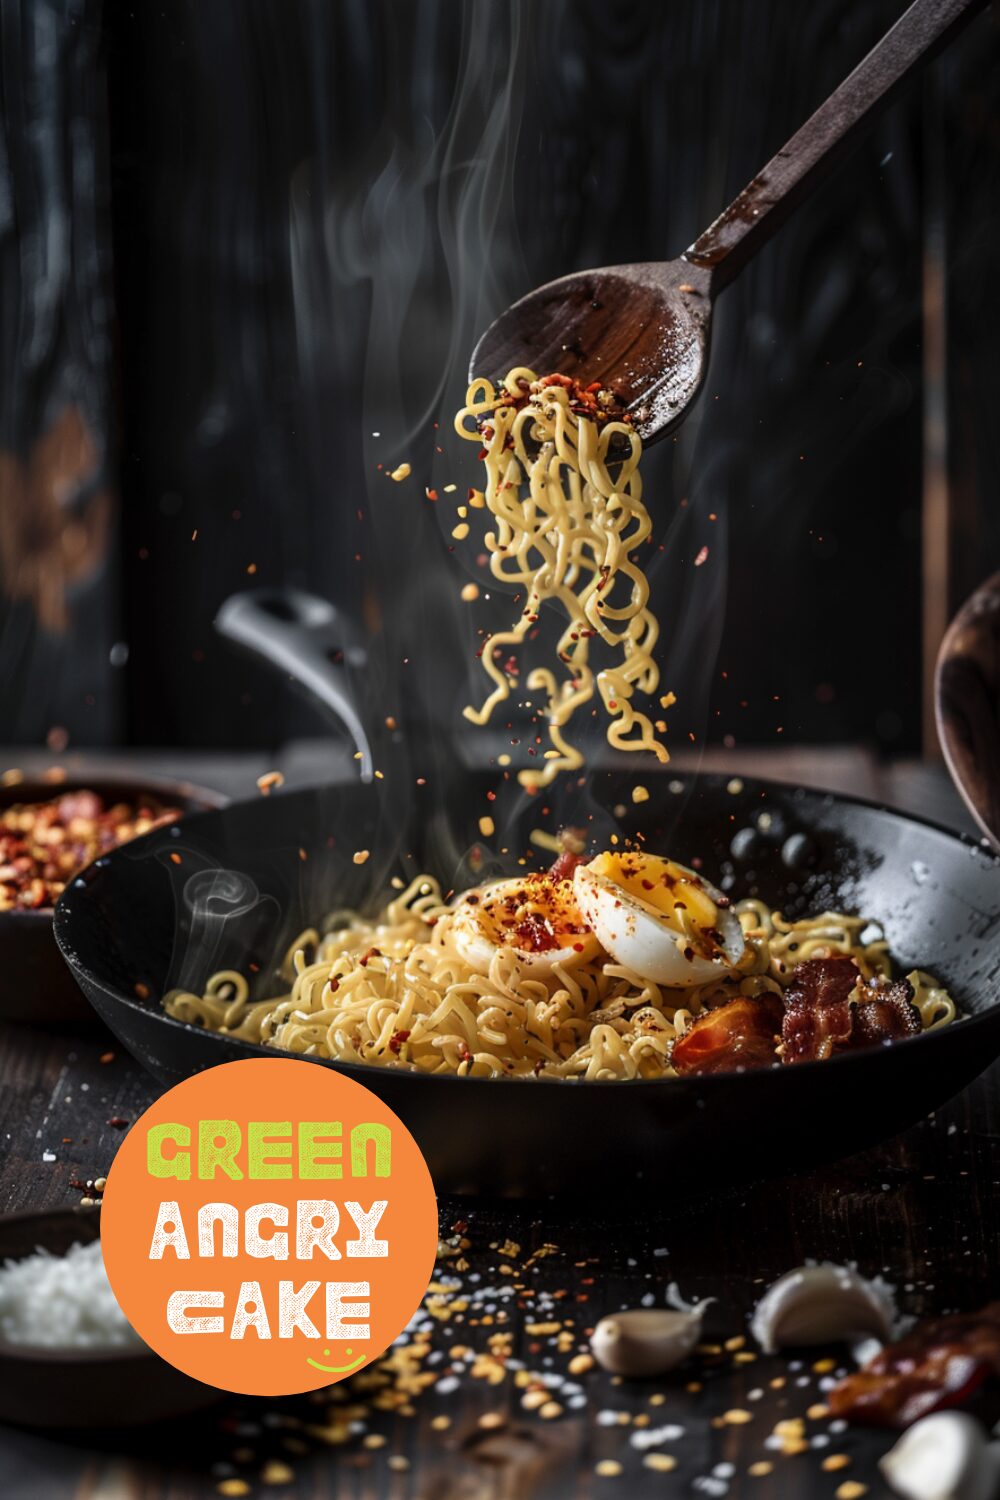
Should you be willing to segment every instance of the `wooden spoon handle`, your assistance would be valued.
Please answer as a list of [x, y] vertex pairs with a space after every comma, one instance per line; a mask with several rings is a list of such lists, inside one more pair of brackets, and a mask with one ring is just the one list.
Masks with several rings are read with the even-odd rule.
[[684, 259], [710, 270], [716, 290], [726, 285], [771, 236], [805, 196], [818, 184], [853, 146], [860, 135], [916, 69], [947, 43], [986, 0], [915, 0], [900, 19], [844, 81], [685, 253]]

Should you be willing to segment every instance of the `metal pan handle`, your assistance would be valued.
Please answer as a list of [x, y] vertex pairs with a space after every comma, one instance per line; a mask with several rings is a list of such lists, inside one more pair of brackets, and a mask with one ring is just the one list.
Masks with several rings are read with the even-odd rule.
[[367, 656], [351, 625], [329, 601], [299, 589], [284, 587], [250, 590], [230, 596], [220, 607], [213, 624], [219, 635], [291, 677], [293, 681], [349, 732], [358, 754], [362, 782], [373, 780], [373, 758], [370, 742], [350, 693], [345, 665], [362, 667]]

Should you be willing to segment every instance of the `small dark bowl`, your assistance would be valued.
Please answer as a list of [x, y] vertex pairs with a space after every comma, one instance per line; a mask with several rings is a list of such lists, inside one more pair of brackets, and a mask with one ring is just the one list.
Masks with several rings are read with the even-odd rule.
[[[148, 1348], [72, 1349], [41, 1348], [0, 1341], [0, 1422], [32, 1427], [63, 1428], [113, 1428], [174, 1419], [211, 1405], [222, 1393], [180, 1372]], [[39, 1248], [63, 1254], [75, 1243], [89, 1243], [100, 1236], [100, 1216], [97, 1210], [71, 1209], [13, 1214], [0, 1218], [0, 1263], [27, 1258]]]
[[[72, 1022], [93, 1026], [95, 1015], [61, 958], [52, 933], [53, 908], [45, 907], [33, 911], [0, 911], [0, 1020], [46, 1024]], [[93, 775], [75, 774], [59, 781], [35, 777], [0, 788], [0, 812], [16, 804], [46, 802], [66, 791], [91, 790], [108, 802], [125, 801], [133, 803], [149, 797], [161, 805], [179, 807], [183, 814], [221, 808], [228, 800], [223, 794], [188, 783], [165, 778], [116, 776], [101, 773]]]

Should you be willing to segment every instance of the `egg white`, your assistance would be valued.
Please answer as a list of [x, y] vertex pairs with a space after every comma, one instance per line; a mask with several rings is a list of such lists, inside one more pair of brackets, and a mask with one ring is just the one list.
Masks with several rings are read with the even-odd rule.
[[592, 931], [580, 930], [563, 946], [541, 950], [519, 947], [508, 916], [515, 906], [548, 918], [557, 931], [563, 919], [573, 920], [582, 927], [583, 923], [568, 881], [548, 882], [545, 877], [514, 877], [466, 892], [452, 908], [451, 936], [461, 956], [477, 971], [486, 973], [497, 951], [512, 952], [524, 974], [537, 977], [550, 974], [555, 965], [570, 968], [594, 958], [600, 951], [599, 941]]
[[733, 972], [744, 953], [745, 943], [741, 925], [721, 894], [690, 869], [669, 860], [670, 866], [708, 896], [716, 908], [712, 925], [721, 940], [713, 957], [692, 951], [689, 938], [675, 918], [638, 897], [592, 866], [579, 866], [574, 873], [574, 890], [581, 913], [602, 946], [616, 961], [654, 983], [671, 988], [692, 988]]

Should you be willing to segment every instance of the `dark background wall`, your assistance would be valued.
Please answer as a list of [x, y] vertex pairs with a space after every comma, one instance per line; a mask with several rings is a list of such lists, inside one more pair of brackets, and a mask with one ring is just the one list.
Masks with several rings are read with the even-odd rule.
[[[167, 0], [163, 5], [0, 0], [3, 138], [0, 144], [0, 570], [0, 739], [37, 742], [56, 727], [77, 743], [269, 744], [318, 726], [311, 710], [212, 637], [212, 616], [226, 594], [253, 583], [295, 582], [337, 599], [373, 637], [373, 667], [360, 687], [369, 712], [458, 727], [458, 707], [477, 686], [474, 627], [503, 617], [503, 601], [459, 604], [477, 548], [451, 553], [452, 512], [424, 500], [424, 486], [471, 483], [474, 454], [447, 433], [474, 334], [516, 294], [576, 267], [678, 254], [901, 12], [901, 3], [773, 0], [414, 0], [408, 4], [342, 0]], [[680, 698], [671, 731], [680, 739], [862, 741], [906, 752], [921, 746], [922, 594], [930, 577], [933, 609], [950, 608], [1000, 561], [995, 265], [1000, 197], [997, 22], [981, 16], [721, 301], [710, 378], [696, 413], [672, 446], [648, 455], [645, 487], [661, 533], [653, 595], [663, 619], [664, 680]], [[925, 516], [928, 444], [944, 457], [947, 556]], [[928, 364], [927, 326], [947, 339], [941, 367]], [[402, 457], [414, 466], [405, 485], [384, 478]]]

